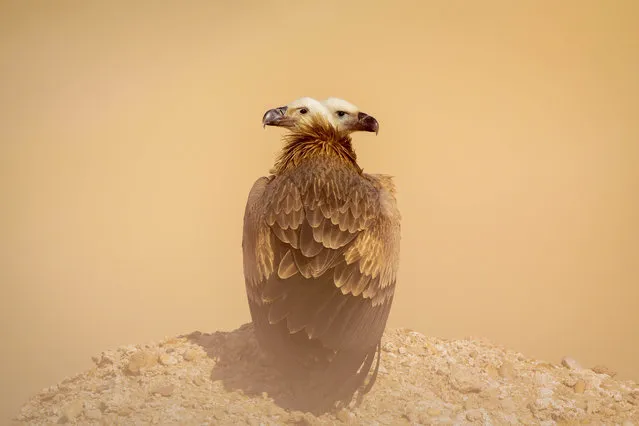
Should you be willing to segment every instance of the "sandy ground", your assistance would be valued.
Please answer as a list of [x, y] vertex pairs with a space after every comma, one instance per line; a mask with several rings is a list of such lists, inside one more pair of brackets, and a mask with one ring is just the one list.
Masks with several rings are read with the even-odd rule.
[[124, 346], [94, 356], [95, 367], [43, 390], [23, 405], [13, 424], [39, 425], [61, 423], [88, 425], [201, 425], [354, 424], [377, 425], [480, 424], [611, 424], [628, 425], [639, 424], [639, 385], [634, 382], [616, 380], [614, 372], [603, 366], [583, 368], [574, 359], [564, 358], [559, 365], [536, 360], [481, 339], [445, 340], [425, 336], [407, 329], [387, 330], [384, 337], [381, 370], [377, 383], [359, 406], [346, 408], [319, 416], [285, 409], [286, 390], [278, 388], [276, 378], [260, 356], [250, 325], [246, 324], [234, 331], [205, 334], [198, 332], [146, 344]]

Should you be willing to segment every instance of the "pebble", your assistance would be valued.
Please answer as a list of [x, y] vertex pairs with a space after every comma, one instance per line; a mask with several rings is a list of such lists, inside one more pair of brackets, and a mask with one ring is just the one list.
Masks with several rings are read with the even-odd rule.
[[480, 421], [483, 417], [482, 412], [479, 410], [471, 410], [473, 411], [468, 411], [466, 414], [466, 419], [472, 422]]
[[564, 385], [570, 388], [574, 388], [575, 385], [578, 380], [578, 379], [572, 376], [571, 376], [562, 381], [562, 382]]
[[430, 416], [439, 416], [442, 412], [441, 410], [437, 408], [432, 408], [432, 407], [427, 409], [427, 414]]
[[199, 356], [199, 352], [194, 349], [189, 349], [184, 353], [183, 358], [187, 361], [192, 361], [196, 360]]
[[539, 398], [534, 402], [535, 407], [542, 410], [548, 408], [551, 404], [553, 399], [549, 398]]
[[479, 404], [477, 400], [474, 398], [466, 398], [468, 399], [464, 400], [462, 405], [465, 410], [472, 410], [478, 408], [479, 408]]
[[495, 379], [499, 377], [499, 370], [492, 365], [488, 365], [485, 369], [486, 373], [492, 378]]
[[565, 357], [561, 360], [561, 364], [565, 367], [571, 370], [579, 370], [582, 368], [581, 367], [577, 361], [569, 357]]
[[348, 410], [342, 409], [337, 413], [336, 417], [341, 421], [344, 423], [349, 424], [354, 424], [356, 418], [354, 414]]
[[586, 386], [586, 385], [585, 381], [580, 379], [580, 380], [577, 381], [574, 386], [574, 392], [578, 394], [583, 394], [585, 390]]
[[169, 385], [165, 385], [159, 386], [153, 389], [152, 393], [157, 394], [159, 394], [163, 396], [170, 396], [173, 392], [175, 388], [175, 385], [171, 384], [167, 384]]
[[168, 354], [162, 354], [159, 359], [162, 364], [166, 366], [174, 365], [178, 363], [178, 361], [175, 356]]
[[157, 363], [157, 356], [153, 353], [149, 351], [138, 351], [133, 353], [129, 359], [129, 362], [127, 366], [127, 372], [131, 374], [135, 375], [139, 374], [142, 369], [150, 367]]
[[62, 420], [63, 422], [67, 422], [72, 421], [82, 413], [84, 406], [84, 402], [78, 399], [73, 401], [65, 406], [62, 410], [62, 415], [63, 413]]
[[96, 356], [92, 357], [93, 362], [99, 367], [103, 367], [109, 365], [111, 365], [115, 363], [115, 356], [110, 353], [104, 352], [98, 356]]
[[591, 368], [592, 371], [598, 374], [606, 374], [612, 377], [616, 376], [617, 372], [613, 370], [612, 370], [604, 365], [597, 365]]
[[128, 417], [134, 411], [131, 407], [127, 406], [122, 406], [124, 407], [120, 407], [117, 411], [118, 415], [124, 417]]
[[554, 391], [552, 389], [548, 388], [542, 388], [539, 390], [539, 394], [541, 398], [551, 398], [554, 393]]
[[542, 387], [546, 387], [552, 384], [553, 380], [553, 376], [548, 373], [544, 373], [537, 370], [534, 374], [533, 379], [535, 384]]
[[550, 370], [554, 369], [557, 367], [553, 364], [545, 361], [536, 361], [534, 364], [536, 367], [545, 369]]
[[48, 401], [54, 398], [57, 394], [53, 392], [46, 392], [48, 393], [41, 394], [40, 397], [41, 401]]
[[165, 341], [160, 342], [159, 346], [162, 347], [179, 343], [179, 339], [176, 337], [169, 337], [164, 340]]
[[396, 346], [391, 342], [388, 342], [384, 344], [382, 348], [385, 352], [393, 352], [396, 350]]
[[508, 379], [513, 377], [513, 364], [508, 361], [504, 361], [500, 367], [498, 371], [499, 372], [499, 376], [503, 378]]
[[477, 393], [481, 391], [485, 386], [483, 382], [479, 379], [477, 374], [472, 374], [474, 373], [457, 366], [452, 369], [450, 379], [452, 386], [460, 392], [463, 393]]

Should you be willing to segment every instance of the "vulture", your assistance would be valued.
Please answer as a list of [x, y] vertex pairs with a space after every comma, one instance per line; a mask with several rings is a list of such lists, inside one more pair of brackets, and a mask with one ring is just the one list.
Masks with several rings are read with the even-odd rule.
[[244, 216], [242, 244], [245, 284], [252, 321], [258, 344], [290, 382], [301, 409], [308, 411], [327, 410], [338, 404], [348, 404], [357, 391], [359, 400], [373, 387], [379, 367], [380, 344], [393, 300], [399, 262], [401, 217], [396, 204], [394, 183], [391, 176], [364, 173], [357, 161], [351, 138], [353, 131], [378, 132], [379, 125], [376, 119], [344, 100], [331, 98], [321, 102], [305, 96], [285, 106], [267, 110], [262, 121], [264, 126], [276, 126], [288, 129], [283, 137], [284, 145], [269, 175], [257, 179], [249, 193]]

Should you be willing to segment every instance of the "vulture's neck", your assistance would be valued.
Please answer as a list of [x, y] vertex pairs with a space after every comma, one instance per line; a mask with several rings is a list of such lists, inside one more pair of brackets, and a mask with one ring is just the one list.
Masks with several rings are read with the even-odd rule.
[[298, 125], [283, 137], [285, 144], [279, 155], [271, 172], [277, 175], [297, 166], [305, 160], [316, 158], [326, 158], [343, 162], [345, 166], [354, 168], [356, 172], [361, 174], [362, 170], [357, 163], [351, 139], [347, 133], [341, 132], [322, 117], [315, 117]]

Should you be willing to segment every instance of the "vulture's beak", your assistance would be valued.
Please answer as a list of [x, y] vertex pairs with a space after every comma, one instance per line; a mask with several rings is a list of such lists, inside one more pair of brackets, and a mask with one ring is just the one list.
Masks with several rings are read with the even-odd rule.
[[358, 121], [355, 130], [371, 132], [375, 132], [377, 136], [379, 128], [379, 125], [377, 121], [374, 117], [362, 112], [358, 112]]
[[267, 111], [264, 115], [262, 121], [263, 127], [268, 126], [266, 125], [272, 126], [287, 127], [291, 125], [291, 120], [286, 116], [287, 106], [281, 106], [283, 107], [274, 108]]

